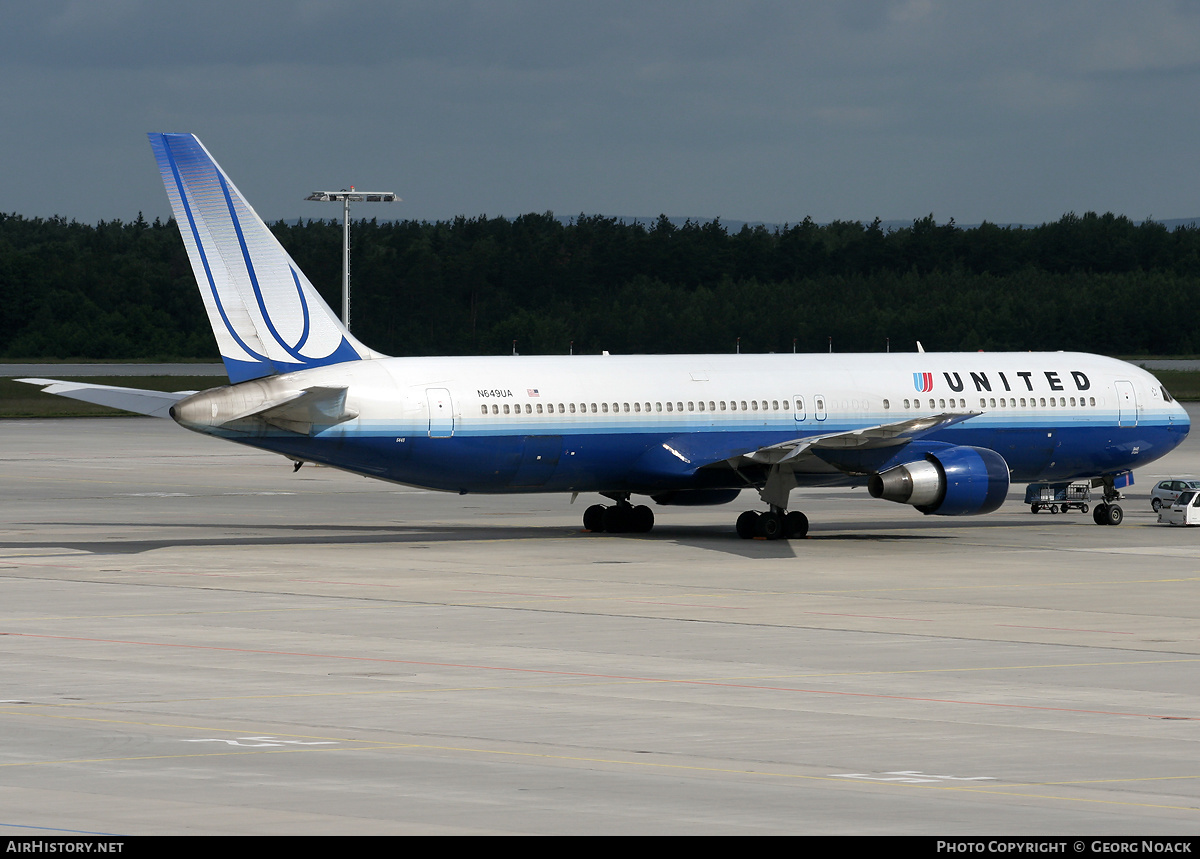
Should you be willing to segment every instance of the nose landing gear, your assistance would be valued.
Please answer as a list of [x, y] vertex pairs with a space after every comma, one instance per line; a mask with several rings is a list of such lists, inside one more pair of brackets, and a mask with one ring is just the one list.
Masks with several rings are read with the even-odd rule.
[[1120, 525], [1123, 520], [1123, 509], [1115, 502], [1121, 498], [1120, 492], [1116, 489], [1113, 475], [1105, 475], [1103, 479], [1104, 490], [1103, 494], [1104, 500], [1093, 508], [1093, 519], [1096, 524], [1103, 525]]

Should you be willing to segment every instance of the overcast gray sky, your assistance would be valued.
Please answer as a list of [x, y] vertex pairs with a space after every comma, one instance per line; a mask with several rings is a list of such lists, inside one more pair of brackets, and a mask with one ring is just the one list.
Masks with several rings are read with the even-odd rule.
[[194, 131], [264, 217], [339, 217], [337, 205], [300, 202], [311, 189], [349, 186], [397, 191], [405, 203], [356, 209], [357, 215], [427, 219], [536, 212], [685, 216], [762, 221], [909, 219], [933, 213], [938, 220], [1041, 223], [1071, 211], [1112, 211], [1138, 219], [1200, 216], [1200, 3], [1169, 0], [1095, 2], [924, 0], [809, 2], [418, 0], [203, 0], [0, 0], [0, 211], [32, 216], [60, 215], [88, 222], [170, 214], [144, 132]]

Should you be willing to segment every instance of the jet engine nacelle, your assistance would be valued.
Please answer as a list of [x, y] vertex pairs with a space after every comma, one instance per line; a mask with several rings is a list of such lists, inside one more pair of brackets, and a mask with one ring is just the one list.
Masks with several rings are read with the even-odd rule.
[[956, 446], [925, 454], [925, 458], [900, 465], [870, 476], [867, 488], [873, 497], [913, 505], [923, 513], [941, 515], [971, 515], [988, 513], [998, 508], [1005, 499], [1010, 485], [1009, 470], [1003, 457], [993, 450], [966, 446]]

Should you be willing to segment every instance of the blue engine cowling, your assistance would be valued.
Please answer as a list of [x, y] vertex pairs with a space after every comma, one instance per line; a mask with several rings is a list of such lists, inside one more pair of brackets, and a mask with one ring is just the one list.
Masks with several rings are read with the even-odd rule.
[[1010, 485], [1009, 470], [1002, 456], [991, 449], [962, 446], [955, 446], [926, 453], [924, 459], [901, 464], [885, 471], [871, 474], [868, 484], [869, 493], [874, 497], [913, 505], [923, 513], [941, 515], [973, 515], [995, 511], [1005, 500]]

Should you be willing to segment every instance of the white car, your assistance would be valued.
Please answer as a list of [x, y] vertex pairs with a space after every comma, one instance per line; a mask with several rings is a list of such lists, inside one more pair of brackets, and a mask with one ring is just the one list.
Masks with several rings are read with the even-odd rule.
[[1200, 488], [1200, 480], [1184, 478], [1172, 478], [1158, 482], [1151, 492], [1151, 505], [1153, 510], [1158, 513], [1161, 507], [1170, 507], [1182, 492], [1189, 489], [1195, 490]]
[[1181, 493], [1171, 506], [1163, 505], [1158, 514], [1158, 523], [1173, 525], [1200, 525], [1200, 490], [1194, 489], [1187, 489]]

